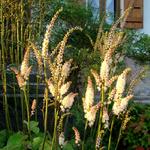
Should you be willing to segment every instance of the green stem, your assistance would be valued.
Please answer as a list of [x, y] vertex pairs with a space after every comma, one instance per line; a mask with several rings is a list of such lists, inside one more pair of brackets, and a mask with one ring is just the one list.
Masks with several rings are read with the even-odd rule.
[[48, 109], [48, 89], [46, 87], [45, 92], [45, 111], [44, 124], [44, 131], [46, 134], [47, 130], [47, 123]]
[[30, 137], [31, 136], [30, 131], [30, 117], [29, 106], [29, 102], [27, 98], [26, 88], [23, 89], [25, 101], [27, 114], [27, 118], [28, 124], [27, 125], [29, 136]]
[[[18, 131], [19, 129], [19, 124], [18, 117], [17, 104], [16, 93], [16, 89], [14, 85], [13, 89], [14, 93], [14, 97], [15, 111], [15, 116], [17, 128]], [[13, 74], [13, 79], [15, 79], [15, 78]]]
[[51, 150], [53, 150], [53, 147], [55, 143], [55, 147], [57, 150], [57, 126], [58, 116], [58, 112], [56, 106], [55, 108], [55, 112], [54, 110], [55, 117], [54, 128], [53, 137], [52, 141]]
[[102, 123], [103, 109], [104, 105], [103, 107], [104, 103], [104, 86], [102, 83], [101, 90], [101, 106], [99, 116], [98, 128], [97, 133], [97, 137], [98, 135], [101, 130]]
[[4, 43], [4, 32], [5, 28], [4, 25], [3, 10], [3, 6], [1, 2], [0, 16], [1, 20], [1, 42], [2, 58], [2, 78], [3, 84], [4, 96], [4, 100], [5, 116], [7, 129], [10, 130], [11, 127], [9, 126], [11, 126], [10, 121], [8, 106], [7, 95], [6, 96], [7, 86], [6, 74], [5, 63], [5, 58]]
[[18, 66], [20, 62], [20, 49], [19, 42], [20, 44], [19, 35], [19, 21], [17, 17], [17, 53], [16, 57], [17, 57], [16, 59], [17, 61]]
[[115, 119], [115, 116], [113, 116], [111, 124], [110, 133], [109, 137], [108, 150], [110, 150], [111, 146], [112, 133], [114, 123]]
[[117, 144], [116, 145], [115, 150], [117, 150], [121, 137], [121, 131], [122, 131], [120, 127], [119, 135], [117, 140]]
[[[37, 76], [36, 79], [37, 77], [36, 84], [36, 95], [37, 107], [38, 105], [38, 99], [39, 87], [39, 80], [40, 78], [38, 74]], [[35, 117], [36, 122], [37, 120], [37, 110], [36, 108]]]
[[88, 127], [88, 121], [86, 120], [84, 131], [84, 135], [82, 145], [82, 150], [84, 150], [84, 143], [86, 135], [87, 125]]

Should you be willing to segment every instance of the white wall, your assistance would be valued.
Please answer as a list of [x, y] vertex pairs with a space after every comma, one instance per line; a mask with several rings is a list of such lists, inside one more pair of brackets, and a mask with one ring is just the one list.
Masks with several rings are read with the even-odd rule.
[[140, 31], [146, 34], [149, 34], [150, 36], [150, 0], [144, 0], [144, 5], [143, 9], [145, 10], [143, 10], [144, 16], [144, 21], [143, 19], [144, 23], [143, 29], [140, 30]]

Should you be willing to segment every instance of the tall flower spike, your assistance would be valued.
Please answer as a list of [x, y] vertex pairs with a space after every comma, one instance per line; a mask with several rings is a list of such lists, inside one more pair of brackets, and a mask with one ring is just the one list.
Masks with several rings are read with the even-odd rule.
[[70, 93], [66, 96], [65, 96], [61, 102], [61, 106], [60, 107], [63, 113], [66, 109], [70, 109], [72, 107], [74, 100], [75, 96], [79, 95], [77, 94], [79, 93], [74, 93], [72, 92]]
[[30, 50], [29, 52], [30, 48], [29, 46], [26, 50], [23, 61], [22, 62], [21, 66], [20, 71], [13, 67], [9, 68], [16, 74], [16, 76], [18, 83], [19, 86], [22, 90], [26, 85], [26, 81], [27, 81], [32, 68], [32, 66], [29, 67], [29, 60]]
[[71, 58], [70, 60], [65, 62], [62, 67], [61, 74], [61, 76], [65, 79], [69, 76], [70, 72], [70, 70], [71, 64], [73, 60]]
[[39, 73], [41, 74], [42, 73], [43, 65], [42, 57], [40, 52], [36, 46], [34, 44], [30, 42], [30, 44], [32, 48], [37, 61], [39, 69]]
[[75, 136], [75, 144], [79, 145], [80, 140], [81, 142], [80, 135], [80, 134], [77, 128], [73, 127], [72, 129], [74, 130]]
[[50, 78], [47, 82], [49, 90], [53, 97], [54, 95], [55, 97], [55, 89], [53, 84]]
[[100, 76], [99, 75], [95, 70], [91, 69], [91, 72], [95, 80], [98, 90], [100, 90], [101, 82]]
[[134, 95], [130, 95], [126, 97], [121, 99], [117, 99], [114, 103], [112, 110], [115, 115], [121, 115], [119, 114], [123, 112], [127, 109], [128, 103], [128, 102], [133, 96]]
[[116, 89], [114, 87], [109, 94], [108, 96], [108, 100], [110, 103], [113, 99], [116, 93]]
[[37, 103], [35, 98], [32, 102], [31, 109], [31, 116], [33, 116], [35, 112], [36, 107]]
[[16, 76], [18, 83], [18, 84], [21, 90], [22, 89], [26, 86], [26, 81], [20, 73], [19, 72]]
[[60, 89], [60, 95], [63, 96], [68, 90], [72, 82], [70, 81], [71, 82], [67, 82], [67, 83], [62, 85]]
[[98, 104], [96, 105], [95, 105], [91, 107], [90, 108], [85, 114], [85, 118], [86, 118], [90, 127], [92, 127], [94, 123], [96, 118], [96, 114], [98, 110], [100, 105]]
[[65, 35], [62, 41], [61, 42], [60, 47], [56, 60], [57, 63], [55, 63], [59, 66], [61, 63], [62, 65], [63, 59], [62, 60], [63, 57], [65, 46], [71, 33], [72, 33], [76, 30], [78, 30], [82, 31], [82, 28], [78, 27], [76, 27], [69, 29], [69, 30]]
[[26, 73], [29, 67], [29, 58], [30, 52], [30, 48], [29, 46], [26, 50], [23, 60], [21, 65], [20, 72], [23, 77]]
[[19, 86], [22, 90], [23, 87], [25, 87], [26, 83], [25, 79], [23, 77], [20, 73], [19, 70], [14, 67], [9, 68], [16, 74], [16, 78]]
[[104, 107], [103, 110], [102, 122], [104, 123], [104, 128], [108, 128], [109, 126], [109, 118], [108, 113], [106, 107]]
[[93, 104], [94, 100], [94, 89], [92, 83], [92, 81], [89, 75], [88, 77], [88, 82], [86, 90], [85, 97], [83, 100], [83, 105], [85, 114], [87, 112]]
[[64, 132], [60, 132], [62, 133], [59, 135], [59, 141], [58, 139], [59, 144], [61, 147], [62, 149], [65, 144], [65, 139]]
[[62, 8], [58, 10], [55, 14], [50, 22], [50, 23], [47, 27], [47, 28], [44, 38], [42, 45], [42, 58], [45, 59], [47, 58], [48, 51], [48, 47], [49, 41], [51, 35], [52, 29], [56, 20], [57, 19], [60, 12], [62, 12], [63, 9]]
[[118, 97], [122, 96], [123, 93], [125, 88], [126, 82], [126, 76], [129, 71], [132, 71], [130, 70], [132, 69], [129, 68], [125, 69], [121, 75], [119, 75], [116, 85], [116, 94], [115, 99], [119, 98], [117, 97], [120, 96]]
[[104, 60], [101, 65], [100, 72], [100, 76], [103, 82], [104, 80], [106, 82], [108, 80], [109, 76], [109, 68], [110, 70], [109, 65], [109, 61], [105, 60]]
[[117, 74], [116, 76], [114, 76], [108, 81], [108, 85], [107, 86], [109, 87], [113, 84], [114, 80], [115, 82], [118, 78]]

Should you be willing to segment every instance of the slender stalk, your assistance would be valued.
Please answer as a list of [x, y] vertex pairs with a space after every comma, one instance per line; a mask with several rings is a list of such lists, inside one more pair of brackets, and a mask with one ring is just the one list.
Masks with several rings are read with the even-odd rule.
[[117, 143], [115, 149], [116, 150], [117, 150], [121, 137], [122, 132], [122, 128], [120, 128], [119, 133], [118, 140], [117, 138]]
[[16, 57], [18, 57], [16, 59], [18, 66], [20, 62], [20, 49], [19, 42], [20, 44], [19, 35], [19, 22], [18, 18], [16, 18], [17, 20], [17, 26], [16, 24], [17, 30], [17, 34], [16, 32], [17, 36], [17, 53]]
[[[40, 78], [38, 74], [36, 77], [36, 95], [37, 107], [38, 105], [38, 98], [39, 90], [39, 86]], [[36, 108], [35, 117], [36, 122], [37, 120], [37, 110]]]
[[47, 130], [47, 123], [48, 109], [48, 90], [49, 89], [45, 88], [45, 112], [44, 125], [44, 131], [46, 134]]
[[[44, 147], [46, 138], [47, 130], [47, 126], [48, 112], [48, 85], [46, 84], [45, 92], [44, 96], [45, 106], [45, 113], [43, 109], [44, 119], [44, 139], [43, 143], [42, 150], [44, 150]], [[47, 81], [47, 77], [46, 64], [46, 59], [44, 59], [44, 73], [45, 83]]]
[[3, 85], [4, 95], [3, 99], [4, 97], [4, 103], [5, 113], [6, 125], [9, 132], [11, 127], [10, 120], [8, 107], [7, 94], [6, 96], [7, 88], [6, 74], [5, 63], [5, 59], [4, 44], [4, 31], [5, 29], [4, 24], [3, 11], [3, 7], [1, 2], [0, 17], [2, 22], [1, 25], [1, 41], [2, 57], [2, 77]]
[[27, 98], [26, 88], [27, 87], [23, 88], [24, 96], [25, 100], [24, 98], [26, 107], [27, 114], [27, 118], [28, 124], [27, 125], [29, 136], [30, 137], [31, 136], [30, 131], [30, 117], [29, 106], [29, 102]]
[[54, 114], [55, 116], [54, 129], [52, 141], [51, 150], [53, 150], [53, 147], [55, 143], [55, 149], [57, 149], [57, 126], [58, 116], [58, 112], [56, 106], [55, 108]]
[[84, 135], [82, 145], [82, 150], [84, 150], [84, 143], [86, 135], [87, 125], [88, 127], [88, 121], [86, 120], [84, 131]]
[[102, 83], [101, 90], [101, 107], [99, 115], [99, 120], [98, 124], [97, 137], [101, 129], [102, 123], [103, 110], [104, 98], [104, 85]]
[[109, 137], [108, 150], [110, 150], [111, 146], [112, 133], [114, 123], [115, 119], [115, 116], [113, 116], [111, 124], [110, 133]]
[[24, 101], [22, 91], [20, 89], [21, 99], [21, 108], [22, 120], [23, 132], [24, 130], [24, 126], [25, 114]]
[[[14, 94], [14, 98], [15, 110], [15, 118], [16, 122], [17, 130], [19, 130], [19, 124], [18, 117], [17, 104], [16, 93], [16, 89], [14, 85], [13, 90]], [[15, 80], [14, 74], [13, 77]]]
[[24, 38], [23, 34], [24, 20], [24, 4], [23, 0], [21, 0], [20, 4], [21, 2], [20, 6], [21, 4], [20, 8], [21, 6], [20, 11], [20, 13], [21, 17], [20, 15], [21, 21], [20, 30], [20, 34], [21, 48], [21, 59], [22, 61], [23, 54], [24, 40], [23, 36]]

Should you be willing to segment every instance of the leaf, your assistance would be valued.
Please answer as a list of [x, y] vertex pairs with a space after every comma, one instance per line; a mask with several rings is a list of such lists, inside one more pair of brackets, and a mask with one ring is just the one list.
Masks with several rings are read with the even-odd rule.
[[40, 146], [43, 140], [43, 138], [41, 137], [37, 137], [33, 139], [32, 148], [34, 150], [38, 150], [38, 149]]
[[2, 150], [9, 150], [7, 149], [13, 150], [17, 150], [15, 149], [20, 150], [24, 149], [24, 147], [23, 146], [26, 139], [27, 139], [27, 135], [24, 135], [20, 132], [18, 132], [9, 137], [7, 144]]
[[[30, 131], [31, 131], [35, 134], [37, 135], [39, 132], [40, 131], [38, 126], [38, 122], [34, 121], [30, 121]], [[25, 120], [24, 119], [24, 123], [28, 126], [28, 122]]]
[[30, 129], [33, 133], [38, 134], [40, 130], [39, 131], [38, 122], [34, 121], [30, 121]]
[[27, 136], [22, 134], [21, 132], [18, 132], [16, 133], [11, 136], [10, 137], [8, 140], [7, 145], [15, 145], [22, 144], [23, 140], [24, 142], [26, 138], [27, 140]]
[[[44, 146], [44, 150], [50, 150], [51, 146], [51, 145], [50, 141], [46, 140]], [[39, 148], [39, 150], [42, 150], [43, 142], [42, 142]]]
[[7, 138], [7, 131], [6, 130], [2, 130], [1, 132], [0, 130], [0, 148], [1, 148], [5, 145]]
[[72, 145], [69, 143], [68, 143], [64, 145], [63, 150], [74, 150]]

